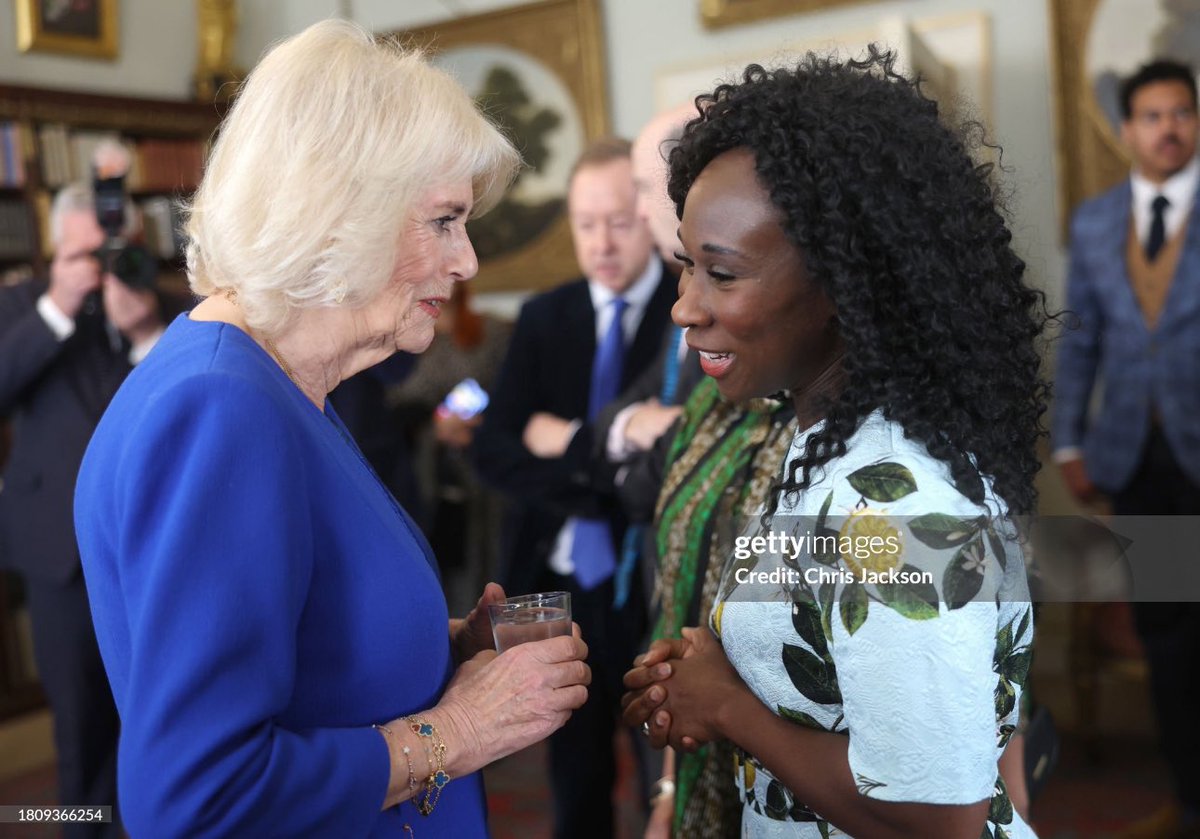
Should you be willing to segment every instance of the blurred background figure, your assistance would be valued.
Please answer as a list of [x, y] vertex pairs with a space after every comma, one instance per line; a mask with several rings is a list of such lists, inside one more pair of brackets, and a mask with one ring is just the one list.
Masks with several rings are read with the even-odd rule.
[[[481, 422], [511, 335], [512, 323], [472, 310], [468, 285], [458, 284], [435, 324], [433, 344], [419, 358], [414, 370], [401, 382], [387, 389], [388, 421], [398, 431], [402, 445], [412, 453], [420, 522], [438, 558], [452, 612], [458, 607], [469, 608], [476, 593], [496, 572], [498, 557], [500, 496], [480, 483], [466, 453]], [[447, 398], [456, 390], [474, 395], [461, 400]], [[470, 380], [479, 386], [477, 391], [466, 383]]]
[[[1108, 498], [1117, 516], [1200, 515], [1200, 219], [1194, 211], [1200, 175], [1196, 154], [1198, 128], [1196, 79], [1192, 67], [1173, 61], [1155, 61], [1141, 68], [1121, 85], [1122, 137], [1134, 163], [1128, 180], [1079, 207], [1072, 224], [1067, 296], [1078, 327], [1066, 332], [1059, 349], [1052, 454], [1071, 493], [1084, 505]], [[1128, 830], [1127, 837], [1200, 836], [1200, 724], [1194, 712], [1200, 701], [1200, 603], [1151, 603], [1134, 601], [1134, 617], [1150, 668], [1151, 694], [1164, 751], [1173, 778], [1176, 801]], [[1095, 413], [1089, 410], [1095, 387], [1103, 386], [1103, 398]], [[1182, 562], [1194, 561], [1194, 545]]]
[[573, 613], [589, 643], [593, 679], [587, 704], [550, 740], [550, 780], [554, 801], [555, 836], [561, 839], [613, 836], [613, 792], [617, 771], [614, 749], [622, 676], [643, 637], [647, 612], [635, 568], [618, 564], [628, 523], [613, 495], [611, 471], [594, 458], [595, 422], [602, 409], [650, 365], [661, 345], [676, 284], [654, 252], [650, 232], [637, 214], [628, 140], [607, 137], [593, 142], [576, 161], [569, 180], [568, 211], [575, 253], [584, 276], [536, 296], [522, 307], [489, 409], [477, 434], [472, 453], [481, 475], [508, 496], [502, 580], [510, 593], [563, 590], [571, 592]]
[[[76, 545], [72, 506], [76, 474], [88, 442], [109, 401], [135, 365], [145, 357], [163, 331], [159, 302], [153, 291], [133, 289], [105, 270], [96, 254], [107, 238], [97, 219], [93, 191], [87, 184], [75, 183], [58, 192], [50, 215], [55, 253], [48, 280], [36, 279], [0, 290], [0, 415], [12, 416], [12, 452], [3, 475], [4, 494], [0, 509], [0, 539], [6, 546], [6, 561], [22, 575], [32, 618], [35, 662], [53, 714], [61, 804], [113, 805], [116, 801], [117, 714], [98, 650]], [[118, 836], [119, 819], [107, 825], [69, 824], [69, 836]], [[131, 240], [139, 234], [137, 211], [126, 207], [124, 235]]]

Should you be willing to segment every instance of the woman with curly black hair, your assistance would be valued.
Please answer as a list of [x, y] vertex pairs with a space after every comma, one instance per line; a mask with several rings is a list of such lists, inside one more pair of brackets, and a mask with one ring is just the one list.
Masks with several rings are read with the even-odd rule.
[[1027, 286], [994, 192], [990, 167], [972, 161], [965, 138], [940, 122], [937, 105], [893, 69], [893, 56], [873, 49], [863, 62], [808, 56], [794, 69], [747, 68], [742, 79], [697, 100], [700, 113], [671, 155], [670, 194], [680, 214], [683, 275], [674, 315], [723, 395], [731, 401], [789, 391], [799, 422], [772, 504], [735, 545], [707, 630], [685, 630], [684, 641], [658, 641], [627, 675], [626, 722], [642, 726], [654, 744], [691, 750], [714, 739], [729, 739], [739, 749], [736, 776], [743, 804], [743, 836], [829, 837], [832, 827], [858, 837], [1029, 837], [1034, 833], [1013, 809], [996, 765], [1015, 727], [1033, 633], [1027, 583], [1012, 516], [1033, 511], [1036, 443], [1047, 394], [1034, 344], [1046, 321], [1042, 296]]

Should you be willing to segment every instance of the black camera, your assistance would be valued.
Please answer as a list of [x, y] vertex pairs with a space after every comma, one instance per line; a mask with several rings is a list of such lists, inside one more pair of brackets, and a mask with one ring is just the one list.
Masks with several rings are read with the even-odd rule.
[[93, 254], [103, 265], [105, 272], [115, 275], [117, 279], [130, 288], [142, 290], [154, 290], [157, 273], [157, 264], [155, 259], [145, 247], [128, 242], [124, 235], [127, 199], [123, 174], [114, 177], [102, 178], [97, 173], [93, 180], [93, 186], [96, 218], [105, 235], [105, 241]]

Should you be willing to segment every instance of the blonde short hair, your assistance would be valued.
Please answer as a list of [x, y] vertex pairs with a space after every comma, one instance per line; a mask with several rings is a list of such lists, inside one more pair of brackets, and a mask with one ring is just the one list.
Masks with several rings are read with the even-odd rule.
[[330, 18], [273, 47], [250, 74], [220, 130], [200, 186], [189, 209], [187, 263], [191, 290], [202, 296], [235, 289], [249, 326], [269, 332], [281, 330], [297, 308], [338, 304], [361, 305], [379, 293], [393, 274], [400, 228], [418, 194], [435, 184], [470, 179], [474, 189], [476, 215], [491, 209], [511, 182], [521, 160], [508, 141], [478, 110], [469, 96], [451, 76], [431, 65], [420, 51], [405, 49], [391, 40], [377, 40], [356, 24]]

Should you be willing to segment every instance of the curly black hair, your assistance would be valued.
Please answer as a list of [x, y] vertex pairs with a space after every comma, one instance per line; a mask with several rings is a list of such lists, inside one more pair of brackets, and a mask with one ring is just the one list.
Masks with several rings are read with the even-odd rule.
[[785, 233], [800, 250], [810, 277], [820, 284], [834, 304], [844, 348], [844, 389], [824, 405], [825, 425], [787, 467], [780, 489], [794, 493], [810, 485], [813, 470], [846, 452], [846, 441], [876, 408], [949, 466], [958, 491], [979, 504], [985, 500], [984, 473], [1013, 515], [1031, 512], [1037, 500], [1033, 480], [1039, 466], [1035, 450], [1049, 396], [1036, 344], [1048, 320], [1043, 294], [1024, 283], [1024, 263], [1014, 252], [992, 179], [993, 165], [973, 161], [970, 147], [982, 145], [982, 128], [958, 131], [940, 122], [938, 105], [894, 69], [895, 56], [872, 45], [866, 59], [843, 61], [810, 53], [793, 69], [766, 70], [751, 64], [739, 83], [723, 84], [696, 100], [699, 113], [670, 154], [669, 194], [680, 216], [691, 185], [711, 160], [731, 148], [746, 147], [754, 153], [757, 175], [784, 218]]

